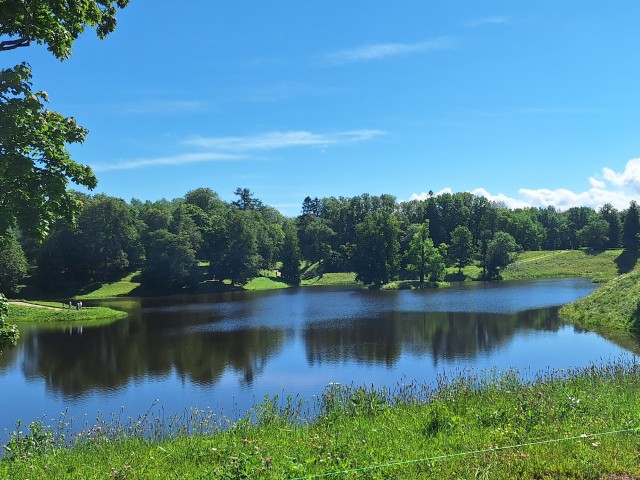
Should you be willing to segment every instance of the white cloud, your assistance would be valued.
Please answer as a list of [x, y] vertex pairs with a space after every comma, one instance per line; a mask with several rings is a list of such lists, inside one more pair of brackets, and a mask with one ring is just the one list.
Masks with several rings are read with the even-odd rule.
[[117, 170], [127, 170], [150, 167], [165, 165], [180, 165], [192, 163], [218, 161], [226, 161], [239, 160], [243, 156], [220, 153], [203, 152], [201, 153], [189, 153], [166, 157], [139, 159], [108, 164], [100, 164], [92, 165], [92, 169], [97, 172], [103, 172]]
[[490, 25], [505, 24], [509, 23], [509, 19], [507, 17], [499, 15], [494, 16], [490, 16], [476, 19], [465, 23], [464, 25], [467, 27], [476, 27], [486, 25]]
[[194, 137], [182, 143], [207, 149], [238, 152], [243, 151], [261, 151], [297, 147], [323, 147], [331, 145], [350, 143], [369, 140], [377, 136], [384, 135], [385, 131], [375, 130], [355, 130], [328, 134], [303, 131], [271, 132], [252, 136], [238, 137]]
[[640, 158], [636, 158], [629, 161], [626, 166], [624, 172], [618, 173], [609, 168], [603, 168], [603, 176], [606, 181], [618, 187], [629, 187], [637, 191], [640, 190]]
[[[510, 197], [501, 193], [495, 195], [482, 188], [477, 188], [471, 191], [472, 194], [482, 196], [511, 208], [542, 207], [553, 206], [563, 211], [572, 207], [585, 206], [597, 209], [603, 205], [608, 203], [620, 210], [627, 209], [631, 200], [640, 201], [640, 157], [628, 161], [622, 174], [609, 168], [602, 168], [602, 179], [591, 176], [588, 180], [591, 188], [582, 192], [575, 192], [562, 188], [553, 190], [547, 189], [528, 189], [522, 188], [518, 190], [519, 198]], [[413, 193], [409, 199], [424, 199], [428, 197], [427, 193], [417, 194]], [[451, 189], [447, 188], [434, 195], [442, 193], [451, 193]]]
[[390, 57], [428, 52], [453, 48], [453, 42], [451, 38], [447, 37], [441, 37], [413, 43], [392, 43], [374, 44], [333, 52], [326, 55], [323, 58], [326, 63], [334, 66], [358, 62], [369, 61]]

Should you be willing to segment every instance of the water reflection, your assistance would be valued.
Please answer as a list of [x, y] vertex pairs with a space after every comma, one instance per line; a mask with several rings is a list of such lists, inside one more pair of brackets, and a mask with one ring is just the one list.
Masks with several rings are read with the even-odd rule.
[[423, 312], [391, 312], [378, 318], [360, 319], [344, 323], [338, 320], [326, 325], [313, 324], [306, 328], [304, 334], [307, 357], [309, 364], [317, 364], [353, 361], [366, 364], [377, 363], [393, 366], [403, 353], [418, 356], [430, 355], [436, 365], [442, 359], [471, 359], [500, 348], [511, 340], [516, 333], [527, 329], [549, 331], [556, 331], [561, 325], [556, 308], [549, 308], [508, 315], [504, 314]]
[[[127, 319], [99, 328], [65, 328], [61, 330], [30, 328], [23, 331], [19, 350], [9, 352], [0, 361], [0, 368], [20, 360], [24, 377], [29, 380], [44, 379], [47, 390], [68, 398], [78, 398], [88, 393], [113, 392], [133, 383], [167, 379], [173, 376], [199, 386], [217, 385], [227, 372], [232, 372], [243, 385], [251, 386], [274, 357], [295, 365], [313, 375], [327, 365], [346, 364], [393, 367], [405, 356], [430, 357], [435, 366], [441, 361], [462, 360], [468, 361], [500, 351], [517, 335], [525, 335], [527, 331], [557, 331], [561, 324], [555, 306], [511, 313], [516, 307], [544, 304], [555, 305], [572, 293], [575, 298], [594, 287], [586, 281], [565, 280], [547, 283], [466, 286], [435, 292], [372, 292], [349, 289], [303, 289], [253, 294], [236, 293], [102, 302], [126, 309], [130, 315]], [[305, 351], [294, 348], [299, 343]]]

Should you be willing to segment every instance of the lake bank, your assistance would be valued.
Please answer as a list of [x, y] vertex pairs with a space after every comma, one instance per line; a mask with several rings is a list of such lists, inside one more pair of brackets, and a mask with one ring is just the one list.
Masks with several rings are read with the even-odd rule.
[[245, 419], [220, 430], [215, 426], [218, 419], [208, 416], [184, 420], [184, 428], [201, 433], [151, 441], [160, 424], [154, 414], [125, 425], [95, 426], [76, 438], [75, 448], [60, 448], [52, 431], [49, 435], [37, 426], [10, 441], [8, 455], [0, 461], [0, 473], [9, 478], [118, 478], [141, 479], [166, 478], [167, 471], [177, 478], [315, 478], [329, 475], [341, 478], [473, 478], [479, 471], [493, 479], [530, 478], [589, 478], [602, 479], [621, 474], [640, 475], [637, 453], [640, 446], [640, 395], [640, 366], [636, 361], [620, 362], [540, 375], [533, 382], [524, 382], [510, 374], [469, 374], [459, 377], [442, 377], [436, 388], [411, 382], [395, 392], [337, 385], [328, 388], [318, 400], [319, 416], [309, 421], [304, 401], [271, 397], [258, 404]]

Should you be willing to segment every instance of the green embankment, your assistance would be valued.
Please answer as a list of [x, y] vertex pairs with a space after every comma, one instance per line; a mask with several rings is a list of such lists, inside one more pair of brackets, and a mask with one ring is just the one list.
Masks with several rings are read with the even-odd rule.
[[[40, 308], [35, 305], [52, 302], [28, 302], [35, 304], [32, 306], [10, 304], [8, 317], [10, 321], [15, 323], [26, 322], [49, 323], [65, 323], [88, 324], [100, 325], [126, 317], [127, 313], [104, 307], [98, 307], [82, 308], [80, 311], [75, 308], [69, 309], [58, 308], [54, 309], [44, 308]], [[59, 307], [59, 302], [54, 306]]]
[[586, 277], [598, 282], [602, 282], [612, 279], [622, 271], [628, 271], [632, 266], [622, 250], [611, 250], [590, 252], [585, 250], [566, 250], [562, 251], [541, 251], [525, 252], [519, 255], [517, 260], [501, 272], [503, 280], [569, 277]]
[[221, 419], [212, 413], [191, 414], [182, 427], [201, 433], [151, 441], [163, 425], [160, 412], [124, 425], [100, 422], [77, 438], [79, 443], [71, 449], [57, 446], [54, 434], [35, 426], [10, 440], [5, 458], [0, 461], [0, 478], [164, 479], [169, 478], [272, 479], [333, 478], [366, 479], [410, 478], [417, 479], [468, 478], [504, 479], [525, 478], [548, 479], [575, 479], [636, 478], [640, 473], [640, 363], [621, 362], [543, 376], [532, 382], [521, 382], [513, 372], [502, 376], [474, 375], [447, 380], [441, 377], [437, 389], [414, 384], [404, 385], [393, 395], [383, 391], [333, 385], [319, 399], [320, 416], [310, 422], [306, 416], [308, 404], [274, 398], [261, 402], [247, 418], [220, 430], [211, 426]]
[[618, 330], [640, 332], [640, 270], [635, 270], [611, 280], [588, 296], [562, 308], [561, 313], [562, 317], [570, 322], [591, 330], [604, 331]]

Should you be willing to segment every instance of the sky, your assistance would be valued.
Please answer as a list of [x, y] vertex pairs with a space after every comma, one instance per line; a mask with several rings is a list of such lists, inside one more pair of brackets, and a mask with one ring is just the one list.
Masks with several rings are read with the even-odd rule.
[[33, 67], [34, 88], [48, 92], [51, 108], [75, 119], [91, 132], [84, 144], [69, 146], [75, 161], [92, 166], [100, 184], [94, 191], [125, 199], [155, 200], [177, 198], [198, 187], [208, 187], [230, 202], [237, 187], [250, 188], [257, 198], [291, 216], [299, 214], [304, 197], [317, 197], [392, 194], [399, 200], [422, 198], [428, 193], [469, 191], [513, 207], [553, 205], [563, 210], [573, 206], [599, 207], [608, 202], [622, 210], [640, 194], [640, 2], [629, 0], [610, 2], [586, 0], [484, 1], [378, 0], [273, 0], [215, 1], [206, 0], [134, 0], [119, 13], [117, 30], [101, 41], [89, 30], [74, 44], [72, 57], [62, 63], [39, 45], [0, 54], [0, 68], [26, 61]]

